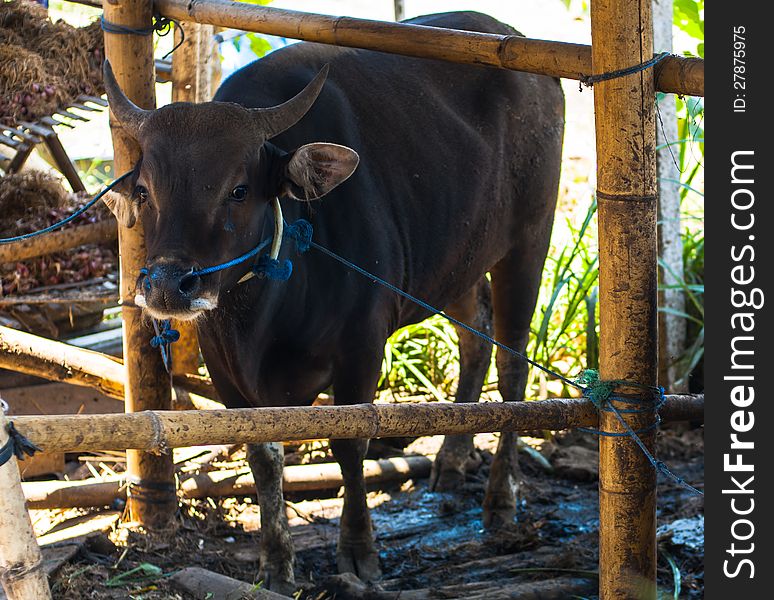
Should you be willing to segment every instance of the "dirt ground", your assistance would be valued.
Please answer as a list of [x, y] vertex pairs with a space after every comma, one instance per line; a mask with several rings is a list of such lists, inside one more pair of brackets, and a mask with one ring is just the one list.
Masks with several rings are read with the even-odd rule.
[[[303, 586], [296, 596], [301, 600], [431, 598], [596, 598], [598, 499], [596, 476], [596, 440], [592, 435], [559, 434], [552, 442], [526, 438], [533, 450], [519, 452], [522, 471], [521, 502], [517, 520], [509, 528], [496, 532], [483, 531], [480, 508], [496, 438], [495, 434], [479, 434], [475, 439], [483, 460], [477, 470], [469, 474], [461, 495], [432, 493], [426, 480], [408, 481], [392, 488], [371, 491], [369, 498], [384, 577], [377, 587], [365, 587], [356, 580], [336, 577], [335, 548], [342, 499], [317, 493], [287, 497], [297, 555], [296, 579]], [[169, 577], [184, 567], [198, 566], [250, 583], [256, 583], [260, 531], [258, 509], [251, 497], [181, 502], [175, 530], [151, 537], [129, 525], [115, 525], [107, 535], [91, 536], [73, 558], [60, 567], [52, 578], [54, 597], [65, 600], [133, 598], [150, 600], [194, 598], [174, 586]], [[703, 598], [703, 500], [660, 477], [658, 504], [659, 543], [658, 582], [662, 597], [681, 598]], [[659, 438], [659, 455], [674, 472], [700, 487], [703, 479], [703, 428], [661, 431]], [[416, 439], [405, 451], [431, 453], [438, 449], [441, 437]], [[315, 460], [324, 460], [324, 448], [316, 450]], [[63, 525], [54, 517], [52, 530]]]

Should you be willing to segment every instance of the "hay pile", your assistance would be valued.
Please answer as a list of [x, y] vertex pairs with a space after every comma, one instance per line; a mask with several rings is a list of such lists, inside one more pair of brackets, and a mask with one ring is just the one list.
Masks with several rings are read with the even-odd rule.
[[102, 32], [98, 21], [82, 28], [73, 27], [63, 21], [53, 22], [49, 19], [46, 9], [29, 0], [0, 1], [0, 122], [9, 126], [20, 120], [33, 120], [52, 113], [56, 109], [75, 101], [82, 94], [99, 95], [104, 92], [101, 71], [104, 49]]
[[[0, 237], [7, 237], [32, 232], [52, 224], [68, 216], [90, 199], [86, 194], [69, 194], [61, 185], [58, 179], [46, 173], [30, 171], [6, 176], [0, 180]], [[14, 263], [0, 264], [0, 296], [26, 293], [37, 288], [67, 283], [82, 282], [103, 277], [116, 271], [118, 262], [117, 251], [114, 244], [104, 245], [92, 245]], [[106, 206], [101, 202], [65, 227], [71, 227], [112, 218]]]

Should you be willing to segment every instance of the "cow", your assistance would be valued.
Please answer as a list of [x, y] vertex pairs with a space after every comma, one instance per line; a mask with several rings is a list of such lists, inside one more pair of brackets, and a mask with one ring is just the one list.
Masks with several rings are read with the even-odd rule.
[[[282, 243], [279, 259], [293, 257], [293, 275], [285, 281], [256, 277], [246, 279], [253, 261], [199, 276], [198, 271], [244, 254], [271, 234], [275, 205], [280, 204], [288, 223], [304, 217], [313, 223], [314, 241], [519, 351], [525, 350], [552, 227], [558, 188], [564, 125], [564, 95], [556, 78], [506, 70], [301, 42], [274, 52], [237, 71], [221, 85], [211, 103], [174, 103], [155, 110], [142, 110], [125, 97], [106, 63], [105, 84], [114, 122], [139, 143], [141, 156], [126, 184], [107, 202], [123, 226], [142, 223], [147, 251], [146, 270], [137, 294], [150, 317], [194, 320], [201, 348], [219, 398], [229, 408], [310, 405], [318, 394], [332, 386], [337, 406], [373, 402], [386, 340], [396, 329], [425, 319], [429, 312], [313, 249], [298, 257], [292, 243]], [[255, 477], [262, 524], [259, 579], [270, 589], [286, 593], [294, 589], [294, 557], [281, 488], [283, 457], [281, 444], [248, 445], [248, 460]], [[337, 553], [337, 568], [371, 582], [381, 577], [361, 469], [368, 439], [330, 440], [331, 451], [341, 467], [345, 489]], [[492, 465], [483, 507], [484, 525], [494, 528], [513, 519], [519, 474], [514, 434], [503, 433]], [[461, 370], [456, 402], [478, 401], [491, 355], [491, 344], [459, 328]], [[471, 435], [446, 437], [434, 465], [432, 484], [435, 490], [459, 489], [473, 444]], [[411, 24], [508, 35], [522, 35], [491, 17], [472, 11], [419, 16]], [[505, 352], [497, 352], [499, 389], [505, 401], [523, 400], [528, 365]]]

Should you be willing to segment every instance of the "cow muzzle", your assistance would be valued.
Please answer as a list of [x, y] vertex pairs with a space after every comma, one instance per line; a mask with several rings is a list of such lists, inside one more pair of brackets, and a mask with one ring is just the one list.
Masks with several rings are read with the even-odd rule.
[[169, 319], [188, 320], [196, 318], [204, 311], [216, 308], [217, 298], [203, 291], [202, 278], [195, 273], [196, 267], [188, 266], [177, 260], [160, 258], [152, 261], [143, 269], [136, 283], [135, 303], [145, 309], [156, 319]]

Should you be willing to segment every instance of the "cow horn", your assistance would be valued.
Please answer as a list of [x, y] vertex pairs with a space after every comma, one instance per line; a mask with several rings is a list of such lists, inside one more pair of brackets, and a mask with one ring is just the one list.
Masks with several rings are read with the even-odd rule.
[[140, 128], [152, 111], [142, 109], [135, 105], [124, 93], [117, 82], [113, 71], [109, 61], [105, 60], [103, 68], [104, 83], [111, 111], [117, 120], [121, 125], [135, 140], [139, 139]]
[[325, 65], [310, 83], [300, 92], [288, 101], [274, 107], [250, 109], [257, 125], [268, 139], [277, 135], [290, 128], [306, 114], [317, 98], [325, 82], [329, 69], [328, 65]]

